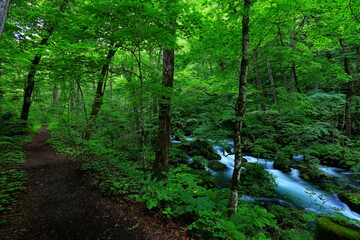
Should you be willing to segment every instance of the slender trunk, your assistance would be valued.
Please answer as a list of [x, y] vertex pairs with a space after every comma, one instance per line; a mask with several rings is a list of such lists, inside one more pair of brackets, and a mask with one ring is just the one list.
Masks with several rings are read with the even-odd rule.
[[[294, 93], [296, 89], [299, 94], [301, 91], [299, 87], [296, 71], [296, 65], [295, 61], [291, 61], [290, 72], [290, 90], [293, 94]], [[297, 28], [294, 28], [290, 36], [290, 46], [295, 54], [296, 51], [296, 49], [295, 45], [297, 40], [297, 36], [303, 28], [305, 25], [307, 20], [307, 16], [304, 16], [301, 21]], [[294, 18], [294, 23], [296, 20], [296, 18]]]
[[144, 167], [145, 167], [146, 161], [146, 141], [145, 122], [144, 107], [143, 100], [144, 102], [143, 95], [143, 79], [142, 68], [141, 55], [141, 51], [139, 47], [138, 52], [137, 60], [139, 74], [140, 88], [140, 108], [139, 115], [140, 129], [141, 135], [140, 144], [141, 154], [141, 158], [140, 160]]
[[[2, 106], [2, 101], [4, 93], [2, 83], [1, 85], [1, 80], [0, 82], [0, 112], [1, 112], [3, 107]], [[0, 80], [2, 76], [2, 62], [0, 58]]]
[[[154, 176], [161, 180], [164, 176], [161, 172], [168, 172], [169, 162], [170, 141], [171, 127], [171, 97], [170, 92], [164, 94], [159, 101], [158, 129], [158, 134], [156, 146], [156, 154], [155, 159], [153, 163]], [[167, 89], [171, 90], [173, 86], [174, 72], [174, 49], [167, 49], [163, 51], [163, 74], [162, 85]]]
[[230, 200], [230, 208], [232, 213], [236, 213], [238, 205], [238, 187], [240, 179], [242, 159], [243, 157], [241, 139], [241, 133], [243, 122], [243, 118], [245, 114], [246, 92], [247, 77], [248, 73], [249, 63], [249, 32], [250, 12], [251, 0], [244, 0], [244, 15], [242, 21], [242, 56], [240, 73], [239, 80], [239, 93], [235, 108], [235, 126], [234, 149], [235, 153], [234, 168], [230, 188], [231, 193]]
[[257, 85], [258, 90], [260, 90], [261, 104], [261, 110], [265, 112], [267, 109], [266, 110], [266, 105], [263, 101], [265, 100], [265, 96], [264, 93], [262, 80], [259, 72], [259, 68], [257, 65], [254, 69], [255, 73], [255, 77]]
[[0, 3], [0, 39], [1, 41], [3, 30], [4, 32], [5, 23], [9, 6], [11, 0], [1, 0]]
[[295, 90], [300, 93], [301, 93], [301, 89], [300, 91], [297, 75], [296, 70], [296, 66], [295, 62], [292, 62], [290, 69], [291, 73], [291, 88], [290, 86], [291, 92], [295, 92]]
[[97, 116], [101, 108], [103, 101], [104, 93], [106, 86], [106, 79], [109, 68], [110, 63], [114, 56], [119, 46], [117, 44], [114, 48], [109, 50], [106, 59], [106, 61], [102, 68], [99, 79], [98, 78], [97, 84], [96, 91], [93, 104], [92, 109], [88, 123], [84, 130], [84, 137], [85, 141], [90, 139]]
[[[23, 105], [20, 118], [23, 120], [27, 120], [28, 118], [29, 113], [31, 104], [31, 98], [35, 85], [35, 78], [37, 71], [38, 66], [40, 63], [42, 57], [43, 56], [40, 53], [36, 54], [31, 64], [29, 73], [28, 73], [26, 85], [24, 89]], [[53, 33], [55, 28], [53, 27], [47, 31], [47, 36], [42, 39], [38, 46], [38, 50], [40, 51], [43, 46], [47, 45], [49, 40]], [[64, 4], [61, 6], [60, 11], [64, 13], [66, 5], [68, 2], [68, 0], [64, 0]]]
[[[29, 114], [31, 102], [31, 98], [35, 85], [35, 77], [37, 70], [37, 68], [40, 62], [42, 56], [40, 55], [36, 55], [33, 60], [31, 64], [30, 70], [27, 77], [27, 82], [25, 87], [24, 90], [23, 105], [20, 118], [23, 120], [27, 120]], [[41, 43], [38, 45], [42, 46], [47, 45], [49, 38], [47, 37], [42, 39]], [[51, 30], [50, 35], [53, 34]]]
[[55, 84], [53, 90], [53, 104], [56, 105], [57, 105], [57, 104], [59, 100], [59, 85], [57, 84]]
[[81, 87], [80, 80], [78, 79], [75, 80], [76, 86], [76, 96], [78, 96], [80, 93], [81, 101], [79, 97], [77, 97], [76, 98], [76, 105], [77, 103], [79, 107], [77, 107], [82, 109], [82, 114], [85, 118], [85, 124], [84, 128], [86, 127], [89, 121], [88, 122], [88, 117], [87, 113], [86, 106], [84, 98], [84, 94]]
[[[350, 138], [352, 135], [352, 128], [351, 109], [351, 105], [352, 101], [355, 91], [355, 81], [351, 79], [347, 84], [346, 95], [346, 101], [344, 107], [344, 111], [342, 128], [343, 132], [346, 136]], [[350, 63], [348, 55], [348, 48], [345, 43], [345, 40], [341, 38], [339, 41], [344, 51], [345, 56], [344, 59], [344, 69], [346, 73], [350, 76], [351, 76], [352, 72], [351, 73]]]
[[277, 106], [278, 104], [278, 100], [276, 86], [275, 81], [273, 75], [272, 68], [269, 60], [268, 59], [266, 60], [267, 68], [268, 72], [272, 88], [273, 96], [275, 105]]

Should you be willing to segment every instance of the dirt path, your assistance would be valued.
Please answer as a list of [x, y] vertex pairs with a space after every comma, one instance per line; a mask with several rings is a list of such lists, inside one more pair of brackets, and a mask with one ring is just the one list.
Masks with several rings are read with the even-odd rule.
[[15, 211], [9, 215], [8, 222], [4, 229], [0, 229], [0, 239], [23, 240], [74, 240], [121, 239], [128, 240], [145, 239], [144, 234], [132, 225], [124, 220], [124, 216], [117, 214], [116, 204], [110, 200], [102, 196], [96, 191], [82, 182], [81, 176], [74, 166], [64, 158], [56, 154], [45, 141], [51, 137], [49, 133], [44, 126], [38, 135], [34, 136], [33, 142], [25, 146], [27, 161], [22, 168], [28, 172], [29, 180], [26, 191], [22, 196]]

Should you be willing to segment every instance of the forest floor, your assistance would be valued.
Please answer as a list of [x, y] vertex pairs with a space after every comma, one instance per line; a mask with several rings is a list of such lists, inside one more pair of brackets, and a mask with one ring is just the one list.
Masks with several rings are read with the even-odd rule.
[[179, 226], [158, 214], [148, 214], [141, 205], [132, 201], [124, 201], [120, 202], [114, 197], [103, 196], [98, 189], [89, 185], [76, 164], [57, 154], [46, 142], [51, 137], [46, 127], [42, 127], [31, 143], [24, 147], [27, 161], [20, 168], [27, 171], [29, 180], [24, 193], [19, 197], [17, 205], [4, 216], [8, 222], [0, 227], [0, 240], [95, 240], [99, 239], [133, 240], [148, 239], [152, 240], [169, 239], [191, 239], [179, 231]]

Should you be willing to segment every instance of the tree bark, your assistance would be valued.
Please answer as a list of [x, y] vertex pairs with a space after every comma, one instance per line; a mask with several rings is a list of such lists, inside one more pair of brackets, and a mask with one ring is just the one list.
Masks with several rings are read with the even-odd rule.
[[9, 6], [11, 0], [1, 0], [0, 5], [0, 39], [1, 41], [3, 31], [4, 31], [6, 19]]
[[[349, 138], [352, 136], [352, 126], [351, 109], [351, 105], [352, 101], [355, 91], [355, 82], [352, 78], [347, 84], [346, 95], [346, 101], [344, 107], [343, 121], [342, 128], [344, 134]], [[344, 69], [347, 74], [351, 77], [352, 71], [351, 72], [350, 61], [348, 55], [348, 48], [345, 43], [345, 41], [342, 37], [339, 41], [344, 51], [345, 56], [344, 59]]]
[[[29, 113], [31, 104], [31, 98], [35, 85], [35, 78], [37, 71], [38, 66], [40, 63], [42, 57], [42, 53], [37, 53], [39, 54], [36, 54], [31, 64], [29, 73], [28, 73], [26, 85], [24, 89], [23, 105], [20, 118], [23, 120], [27, 120], [28, 118]], [[42, 47], [48, 44], [48, 42], [54, 31], [55, 27], [51, 27], [47, 32], [47, 36], [42, 39], [38, 46], [38, 50], [40, 51]], [[68, 2], [68, 0], [64, 0], [64, 4], [60, 7], [60, 11], [63, 12], [65, 11], [65, 8]]]
[[239, 78], [239, 93], [235, 108], [235, 127], [234, 148], [235, 156], [233, 173], [230, 188], [231, 193], [230, 200], [230, 205], [231, 213], [236, 213], [238, 205], [238, 187], [240, 179], [242, 159], [243, 157], [241, 139], [241, 133], [243, 122], [243, 118], [245, 114], [246, 94], [246, 89], [247, 79], [249, 64], [249, 34], [250, 12], [251, 0], [244, 0], [244, 15], [242, 21], [242, 56], [240, 73]]
[[57, 104], [59, 100], [59, 84], [55, 84], [53, 90], [53, 95], [52, 93], [53, 97], [53, 105], [57, 105]]
[[272, 88], [274, 102], [277, 107], [278, 105], [278, 100], [276, 86], [271, 66], [270, 62], [267, 58], [266, 63], [268, 72], [270, 81]]
[[259, 68], [257, 65], [254, 70], [255, 72], [255, 77], [258, 88], [259, 91], [260, 89], [261, 105], [261, 109], [264, 113], [267, 109], [266, 108], [266, 104], [264, 102], [265, 97], [264, 92], [262, 80], [259, 72]]
[[[169, 159], [171, 127], [171, 98], [170, 93], [166, 93], [159, 101], [158, 129], [158, 134], [156, 146], [156, 155], [154, 160], [153, 165], [154, 176], [160, 179], [164, 178], [163, 172], [167, 172], [169, 165]], [[174, 49], [167, 49], [163, 51], [163, 71], [162, 84], [165, 88], [170, 90], [173, 86], [174, 74]]]
[[[37, 68], [40, 62], [42, 55], [38, 54], [34, 58], [31, 64], [30, 70], [27, 77], [27, 81], [26, 86], [24, 89], [23, 105], [20, 118], [23, 120], [27, 120], [28, 118], [29, 113], [31, 104], [31, 98], [35, 85], [35, 77], [37, 70]], [[48, 37], [43, 38], [38, 47], [43, 46], [48, 44], [49, 38], [52, 34], [54, 29], [50, 29], [50, 31], [48, 31]]]
[[106, 86], [106, 79], [109, 68], [110, 63], [114, 56], [119, 46], [120, 45], [115, 45], [114, 48], [110, 49], [107, 54], [106, 61], [102, 67], [102, 69], [100, 73], [100, 76], [97, 82], [96, 92], [95, 95], [91, 113], [90, 112], [90, 117], [87, 125], [84, 130], [84, 139], [88, 141], [91, 137], [92, 131], [96, 121], [97, 116], [101, 108], [103, 101], [104, 93]]

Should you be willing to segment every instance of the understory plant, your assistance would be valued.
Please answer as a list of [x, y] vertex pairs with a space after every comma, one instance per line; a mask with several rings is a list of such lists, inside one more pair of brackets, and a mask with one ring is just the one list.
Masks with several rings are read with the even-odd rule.
[[38, 130], [40, 126], [28, 125], [24, 125], [21, 121], [16, 119], [12, 114], [5, 114], [0, 116], [0, 187], [0, 224], [7, 221], [2, 216], [5, 210], [13, 206], [16, 202], [16, 195], [25, 189], [24, 185], [27, 181], [27, 177], [24, 171], [19, 170], [18, 166], [25, 161], [25, 156], [23, 150], [23, 146], [27, 143], [31, 141], [32, 134]]

